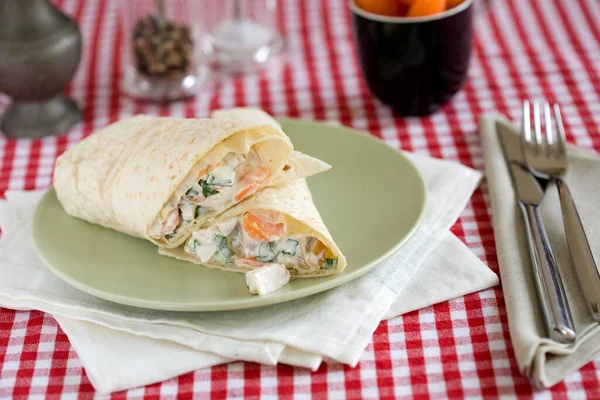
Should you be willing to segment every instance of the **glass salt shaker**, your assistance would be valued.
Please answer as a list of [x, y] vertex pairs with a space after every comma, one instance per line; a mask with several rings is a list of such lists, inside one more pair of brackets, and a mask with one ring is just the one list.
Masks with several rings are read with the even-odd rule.
[[120, 5], [125, 51], [123, 55], [124, 65], [124, 72], [122, 80], [122, 87], [125, 93], [136, 98], [157, 101], [169, 101], [194, 96], [202, 79], [201, 69], [197, 61], [196, 44], [192, 27], [193, 21], [191, 4], [194, 0], [169, 0], [164, 2], [160, 0], [121, 0]]
[[193, 3], [200, 22], [194, 27], [198, 30], [200, 57], [213, 73], [222, 74], [241, 74], [254, 72], [259, 69], [270, 59], [281, 51], [283, 46], [283, 41], [277, 27], [277, 0], [198, 0]]

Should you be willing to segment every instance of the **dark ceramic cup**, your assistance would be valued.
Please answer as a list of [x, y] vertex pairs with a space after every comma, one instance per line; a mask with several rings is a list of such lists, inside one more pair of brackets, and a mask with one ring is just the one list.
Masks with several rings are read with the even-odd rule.
[[351, 0], [350, 5], [352, 16], [355, 41], [362, 70], [366, 81], [373, 94], [383, 102], [393, 107], [394, 112], [400, 115], [426, 115], [434, 112], [450, 99], [461, 87], [466, 79], [472, 45], [473, 0], [465, 0], [459, 5], [440, 14], [424, 17], [389, 17], [370, 13], [361, 9]]

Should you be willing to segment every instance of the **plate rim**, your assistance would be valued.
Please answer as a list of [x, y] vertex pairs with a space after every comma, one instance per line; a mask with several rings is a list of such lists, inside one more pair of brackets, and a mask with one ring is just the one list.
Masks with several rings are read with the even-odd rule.
[[64, 273], [49, 262], [40, 250], [38, 242], [37, 227], [38, 216], [40, 212], [40, 206], [47, 197], [56, 194], [53, 184], [49, 187], [40, 200], [35, 210], [32, 222], [32, 231], [34, 246], [37, 255], [43, 263], [50, 271], [64, 282], [80, 291], [114, 303], [141, 308], [165, 311], [192, 312], [226, 311], [247, 309], [278, 304], [302, 298], [329, 290], [355, 279], [367, 273], [388, 259], [394, 254], [412, 237], [423, 221], [428, 202], [428, 194], [424, 179], [412, 161], [400, 151], [381, 140], [371, 135], [352, 128], [341, 125], [329, 124], [323, 121], [312, 121], [290, 118], [277, 118], [278, 122], [299, 124], [324, 126], [343, 130], [350, 134], [360, 136], [392, 151], [404, 160], [418, 178], [419, 186], [423, 200], [416, 220], [411, 228], [398, 243], [374, 260], [361, 266], [352, 272], [343, 272], [326, 281], [289, 292], [280, 293], [276, 298], [269, 296], [255, 296], [247, 299], [229, 300], [220, 302], [200, 303], [189, 303], [185, 304], [173, 302], [169, 303], [146, 300], [106, 292], [81, 282]]

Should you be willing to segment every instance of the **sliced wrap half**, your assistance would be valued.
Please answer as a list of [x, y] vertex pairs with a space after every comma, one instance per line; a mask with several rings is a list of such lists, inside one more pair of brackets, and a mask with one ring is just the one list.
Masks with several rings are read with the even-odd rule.
[[213, 268], [236, 272], [244, 272], [258, 268], [270, 263], [284, 264], [290, 272], [291, 276], [298, 278], [319, 277], [341, 273], [346, 266], [346, 260], [332, 238], [314, 204], [305, 179], [298, 179], [278, 186], [265, 188], [225, 212], [205, 228], [194, 231], [190, 237], [183, 245], [176, 248], [159, 248], [160, 254]]
[[207, 224], [219, 214], [263, 187], [274, 183], [292, 156], [293, 147], [288, 137], [277, 127], [271, 124], [245, 124], [229, 120], [199, 119], [184, 119], [144, 116], [138, 116], [112, 124], [91, 135], [61, 155], [55, 164], [54, 184], [58, 198], [67, 213], [78, 218], [132, 235], [150, 240], [160, 246], [175, 247], [185, 241], [194, 228]]

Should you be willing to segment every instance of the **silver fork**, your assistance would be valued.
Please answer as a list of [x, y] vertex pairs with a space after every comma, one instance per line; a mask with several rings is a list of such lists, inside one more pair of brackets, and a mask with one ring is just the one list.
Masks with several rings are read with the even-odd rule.
[[[549, 337], [556, 341], [564, 343], [573, 343], [576, 339], [576, 332], [563, 284], [561, 275], [546, 233], [539, 209], [545, 190], [540, 191], [538, 187], [537, 195], [519, 197], [523, 206], [525, 225], [525, 232], [529, 249], [536, 287], [541, 310], [546, 323]], [[531, 142], [531, 127], [529, 103], [525, 101], [523, 109], [523, 118], [521, 132], [521, 148], [524, 156], [526, 152], [524, 148]], [[539, 179], [544, 182], [535, 182], [529, 170], [521, 170], [529, 178], [528, 182], [534, 187], [534, 182], [545, 188], [549, 179]], [[531, 191], [531, 195], [535, 194], [535, 191]], [[526, 158], [522, 157], [525, 164]]]
[[[555, 130], [553, 126], [550, 105], [545, 102], [542, 107], [537, 101], [533, 106], [534, 128], [534, 136], [531, 135], [531, 130], [525, 130], [522, 138], [523, 142], [524, 158], [531, 172], [535, 175], [545, 179], [554, 180], [557, 187], [560, 199], [564, 225], [567, 241], [580, 287], [594, 321], [600, 321], [600, 273], [596, 265], [576, 207], [569, 188], [562, 178], [567, 170], [567, 161], [565, 147], [565, 133], [559, 106], [555, 103], [553, 107]], [[543, 108], [544, 118], [544, 133], [542, 133], [540, 108]], [[526, 100], [523, 107], [529, 109], [529, 104]]]

